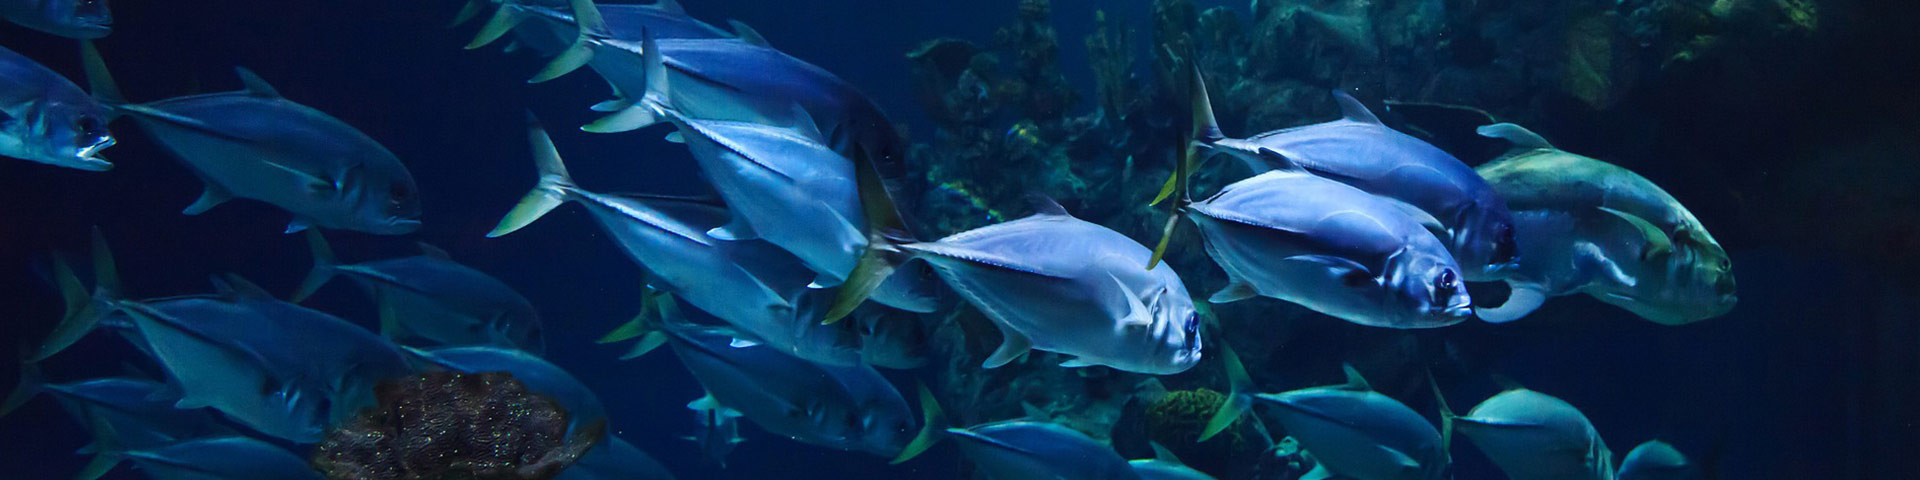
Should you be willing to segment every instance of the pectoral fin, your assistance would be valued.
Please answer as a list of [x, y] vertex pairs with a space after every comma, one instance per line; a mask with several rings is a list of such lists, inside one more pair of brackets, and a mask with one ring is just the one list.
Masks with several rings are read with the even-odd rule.
[[1428, 212], [1405, 202], [1384, 197], [1377, 197], [1399, 210], [1405, 215], [1418, 223], [1436, 236], [1444, 241], [1451, 238], [1451, 234], [1439, 220]]
[[1128, 326], [1146, 326], [1151, 324], [1153, 320], [1151, 312], [1135, 293], [1125, 283], [1109, 272], [1109, 276], [1118, 288], [1124, 299], [1127, 309], [1121, 318], [1121, 324]]
[[1014, 330], [1003, 326], [1000, 330], [1003, 336], [1003, 344], [982, 363], [982, 368], [997, 368], [1010, 362], [1031, 350], [1031, 341], [1024, 335]]
[[1345, 258], [1322, 255], [1298, 255], [1284, 259], [1284, 261], [1301, 262], [1307, 262], [1319, 265], [1327, 269], [1330, 278], [1337, 278], [1341, 280], [1343, 285], [1350, 287], [1360, 287], [1379, 284], [1379, 279], [1371, 270], [1355, 261]]
[[725, 241], [736, 241], [757, 239], [758, 235], [743, 217], [736, 216], [726, 225], [711, 229], [706, 233], [710, 237]]
[[1641, 233], [1646, 243], [1641, 252], [1642, 259], [1652, 259], [1672, 252], [1672, 247], [1670, 238], [1662, 229], [1643, 218], [1626, 212], [1606, 207], [1597, 207], [1602, 211], [1615, 216], [1625, 221]]

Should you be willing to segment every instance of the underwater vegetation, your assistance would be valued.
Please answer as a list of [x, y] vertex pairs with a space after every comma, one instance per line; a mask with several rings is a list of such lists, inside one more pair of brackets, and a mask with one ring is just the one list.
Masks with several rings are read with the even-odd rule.
[[541, 480], [554, 478], [603, 438], [604, 420], [569, 433], [570, 414], [550, 399], [532, 391], [507, 372], [464, 374], [453, 372], [431, 372], [413, 378], [384, 381], [375, 392], [379, 403], [327, 434], [314, 450], [313, 466], [330, 479], [393, 480], [429, 479], [520, 480]]

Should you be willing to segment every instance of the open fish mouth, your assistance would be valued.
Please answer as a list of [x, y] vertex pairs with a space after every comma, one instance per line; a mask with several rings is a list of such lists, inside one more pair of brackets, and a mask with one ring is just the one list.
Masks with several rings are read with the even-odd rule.
[[1440, 312], [1441, 316], [1449, 318], [1465, 318], [1474, 315], [1474, 308], [1470, 305], [1456, 305], [1445, 308]]
[[97, 171], [103, 171], [111, 169], [113, 165], [104, 157], [100, 155], [101, 151], [114, 145], [116, 141], [109, 137], [82, 148], [72, 156], [82, 168]]

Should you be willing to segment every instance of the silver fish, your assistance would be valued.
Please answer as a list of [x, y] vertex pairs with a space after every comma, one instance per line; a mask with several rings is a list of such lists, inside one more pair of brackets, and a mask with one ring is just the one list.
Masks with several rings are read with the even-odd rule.
[[107, 0], [0, 0], [0, 16], [15, 24], [59, 36], [82, 40], [103, 38], [110, 34], [113, 17]]
[[649, 104], [663, 105], [694, 118], [778, 125], [812, 124], [830, 148], [850, 158], [862, 153], [878, 165], [893, 165], [905, 158], [907, 144], [877, 105], [849, 83], [827, 71], [762, 44], [734, 39], [688, 38], [659, 38], [639, 32], [612, 32], [589, 0], [573, 0], [574, 14], [580, 26], [580, 38], [532, 80], [538, 83], [590, 64], [623, 98], [602, 106], [626, 106], [615, 113], [583, 127], [587, 131], [612, 132], [632, 130], [668, 120]]
[[[810, 444], [845, 450], [861, 451], [901, 461], [923, 451], [933, 438], [927, 431], [913, 438], [915, 420], [904, 398], [877, 372], [868, 366], [840, 367], [812, 363], [760, 346], [734, 347], [730, 338], [668, 328], [670, 346], [690, 372], [716, 400], [739, 411], [746, 418], [766, 431]], [[923, 392], [922, 410], [929, 419], [938, 418], [938, 409]], [[931, 428], [934, 422], [922, 422], [921, 428]]]
[[1513, 123], [1482, 126], [1480, 134], [1513, 142], [1513, 149], [1501, 158], [1477, 169], [1515, 212], [1522, 253], [1520, 267], [1504, 277], [1514, 293], [1501, 307], [1481, 309], [1481, 317], [1490, 321], [1511, 321], [1537, 309], [1548, 297], [1584, 293], [1660, 324], [1678, 325], [1715, 317], [1730, 311], [1737, 302], [1737, 289], [1728, 255], [1695, 216], [1668, 193], [1644, 177], [1610, 163], [1553, 148], [1545, 139]]
[[544, 329], [540, 317], [527, 299], [498, 279], [449, 259], [445, 252], [423, 244], [424, 254], [355, 264], [340, 264], [320, 232], [310, 231], [307, 236], [314, 256], [314, 267], [290, 301], [300, 302], [337, 275], [346, 275], [370, 291], [378, 306], [382, 334], [401, 342], [424, 340], [427, 344], [439, 346], [491, 345], [523, 349], [536, 354], [545, 351]]
[[1206, 152], [1229, 153], [1257, 172], [1272, 170], [1302, 170], [1354, 186], [1369, 193], [1398, 202], [1409, 217], [1435, 231], [1464, 270], [1460, 273], [1468, 280], [1491, 279], [1514, 266], [1518, 252], [1514, 235], [1513, 221], [1504, 201], [1472, 169], [1451, 155], [1431, 145], [1385, 126], [1358, 101], [1341, 91], [1332, 92], [1344, 115], [1341, 120], [1280, 130], [1242, 139], [1225, 137], [1215, 122], [1200, 73], [1193, 71], [1196, 144]]
[[1688, 458], [1668, 443], [1658, 440], [1650, 440], [1637, 446], [1626, 455], [1619, 466], [1617, 476], [1618, 480], [1686, 480], [1706, 478]]
[[681, 437], [696, 444], [707, 458], [722, 468], [726, 468], [726, 458], [737, 445], [746, 440], [738, 434], [738, 418], [743, 414], [721, 404], [709, 394], [690, 402], [686, 407], [694, 413], [696, 424], [698, 428], [693, 435]]
[[183, 214], [196, 215], [235, 197], [260, 200], [291, 212], [296, 217], [286, 230], [290, 233], [312, 227], [348, 229], [377, 234], [405, 234], [419, 229], [420, 205], [416, 187], [410, 173], [390, 151], [360, 131], [324, 113], [286, 99], [252, 72], [240, 67], [237, 72], [246, 87], [243, 91], [186, 96], [142, 104], [125, 103], [97, 54], [88, 49], [88, 73], [96, 94], [117, 111], [130, 117], [206, 182], [206, 190]]
[[1152, 252], [1133, 240], [1113, 230], [1075, 218], [1051, 200], [1035, 196], [1036, 213], [1025, 218], [955, 234], [934, 242], [898, 244], [898, 248], [930, 263], [944, 281], [993, 321], [1004, 335], [1004, 342], [983, 364], [987, 369], [1005, 365], [1033, 348], [1075, 356], [1062, 365], [1072, 367], [1100, 365], [1137, 373], [1172, 374], [1190, 369], [1201, 357], [1199, 318], [1178, 275], [1164, 264], [1150, 270], [1144, 267]]
[[150, 450], [136, 450], [123, 452], [128, 459], [139, 466], [146, 475], [155, 480], [321, 480], [321, 476], [310, 467], [305, 459], [285, 449], [263, 441], [241, 436], [232, 436], [188, 441]]
[[1348, 382], [1344, 385], [1316, 387], [1275, 394], [1257, 394], [1255, 398], [1277, 407], [1274, 411], [1287, 432], [1320, 462], [1318, 468], [1339, 477], [1363, 480], [1434, 480], [1444, 478], [1451, 461], [1443, 435], [1423, 417], [1400, 402], [1373, 390], [1354, 369], [1346, 367]]
[[[0, 155], [65, 167], [91, 171], [106, 171], [113, 165], [98, 154], [103, 150], [116, 142], [107, 128], [109, 118], [107, 109], [68, 79], [32, 60], [0, 46]], [[26, 2], [8, 1], [1, 4]]]
[[1229, 185], [1209, 200], [1191, 204], [1188, 217], [1200, 227], [1208, 254], [1226, 271], [1231, 283], [1209, 299], [1216, 303], [1231, 302], [1259, 295], [1282, 299], [1359, 325], [1397, 328], [1431, 328], [1456, 324], [1472, 315], [1472, 306], [1459, 267], [1443, 245], [1421, 226], [1375, 196], [1344, 184], [1299, 171], [1271, 171]]
[[1615, 478], [1612, 454], [1590, 422], [1577, 408], [1558, 398], [1523, 388], [1516, 388], [1498, 394], [1484, 401], [1464, 417], [1442, 412], [1453, 428], [1468, 438], [1513, 480], [1610, 480]]
[[805, 287], [815, 275], [790, 253], [764, 241], [723, 241], [707, 235], [708, 230], [727, 221], [728, 210], [709, 201], [664, 197], [605, 195], [576, 187], [546, 133], [536, 126], [529, 133], [542, 179], [489, 236], [497, 237], [520, 229], [567, 201], [581, 203], [634, 261], [647, 270], [651, 284], [736, 327], [744, 338], [811, 360], [848, 367], [859, 361], [859, 338], [843, 328], [818, 325], [826, 301]]
[[1016, 420], [946, 430], [956, 441], [963, 453], [991, 477], [998, 479], [1069, 479], [1101, 480], [1137, 480], [1141, 478], [1130, 464], [1109, 447], [1075, 430], [1049, 422]]
[[0, 409], [0, 416], [10, 412], [40, 392], [50, 394], [80, 423], [88, 427], [96, 441], [82, 452], [92, 452], [94, 456], [75, 478], [88, 480], [101, 477], [124, 461], [123, 456], [101, 450], [101, 445], [115, 445], [134, 450], [165, 447], [188, 439], [233, 435], [234, 431], [217, 420], [211, 411], [204, 409], [180, 409], [173, 407], [180, 397], [163, 383], [140, 378], [118, 377], [94, 379], [64, 384], [46, 384], [37, 367], [29, 364], [23, 367], [21, 385]]

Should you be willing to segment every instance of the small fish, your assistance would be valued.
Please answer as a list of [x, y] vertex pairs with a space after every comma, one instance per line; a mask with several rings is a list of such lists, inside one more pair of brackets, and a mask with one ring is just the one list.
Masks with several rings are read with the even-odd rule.
[[[478, 32], [466, 48], [475, 49], [489, 44], [512, 31], [515, 44], [527, 47], [544, 56], [554, 56], [564, 51], [580, 36], [568, 1], [537, 1], [503, 0], [493, 16]], [[666, 0], [652, 4], [605, 4], [596, 6], [609, 32], [617, 32], [637, 41], [642, 31], [658, 38], [700, 38], [719, 39], [736, 38], [734, 35], [688, 16], [676, 1]], [[746, 28], [743, 33], [753, 31]]]
[[421, 209], [414, 180], [403, 164], [387, 149], [358, 130], [318, 110], [285, 99], [265, 81], [242, 67], [236, 70], [246, 88], [242, 91], [186, 96], [137, 105], [124, 101], [96, 50], [85, 48], [88, 75], [95, 94], [115, 111], [132, 118], [206, 183], [205, 192], [182, 213], [194, 216], [236, 197], [263, 201], [291, 212], [295, 218], [287, 228], [288, 234], [312, 227], [347, 229], [376, 234], [398, 235], [418, 230]]
[[1503, 157], [1477, 169], [1514, 210], [1522, 252], [1520, 266], [1504, 277], [1514, 293], [1501, 307], [1481, 309], [1481, 317], [1490, 321], [1510, 321], [1525, 316], [1553, 296], [1586, 293], [1656, 323], [1676, 326], [1725, 314], [1737, 304], [1737, 289], [1728, 255], [1694, 216], [1672, 196], [1642, 176], [1609, 163], [1554, 148], [1545, 139], [1515, 124], [1496, 124], [1479, 128], [1481, 135], [1510, 141], [1514, 148]]
[[100, 451], [99, 445], [118, 445], [135, 450], [165, 447], [189, 439], [233, 435], [234, 431], [217, 420], [211, 411], [204, 409], [178, 409], [173, 406], [179, 399], [176, 392], [160, 382], [140, 378], [118, 377], [94, 379], [64, 384], [46, 384], [37, 367], [29, 363], [23, 367], [21, 385], [0, 409], [0, 416], [8, 413], [41, 392], [49, 393], [74, 417], [89, 428], [95, 440], [93, 445], [82, 450], [95, 455], [76, 477], [82, 479], [99, 478], [122, 462], [124, 457]]
[[1461, 417], [1443, 409], [1443, 418], [1475, 444], [1510, 478], [1517, 480], [1609, 480], [1615, 478], [1612, 454], [1590, 422], [1578, 409], [1558, 398], [1523, 388], [1515, 388], [1493, 396], [1472, 409], [1467, 416]]
[[1142, 478], [1129, 463], [1109, 447], [1080, 432], [1055, 423], [1023, 420], [1014, 420], [960, 428], [950, 428], [946, 430], [969, 459], [990, 477], [998, 479], [1074, 479], [1097, 480], [1138, 480]]
[[1696, 466], [1688, 460], [1686, 456], [1665, 441], [1651, 440], [1637, 446], [1626, 455], [1619, 466], [1617, 476], [1618, 480], [1691, 480], [1711, 477], [1704, 477]]
[[[812, 363], [762, 346], [732, 346], [730, 338], [668, 327], [669, 344], [685, 366], [715, 400], [734, 409], [766, 431], [814, 445], [891, 457], [898, 463], [923, 451], [935, 437], [927, 430], [913, 437], [915, 420], [905, 400], [882, 375], [868, 366], [840, 367]], [[926, 400], [931, 396], [922, 392], [923, 430], [932, 429], [939, 415], [938, 405]]]
[[982, 364], [986, 369], [1005, 365], [1034, 348], [1075, 356], [1061, 365], [1071, 367], [1102, 365], [1135, 373], [1172, 374], [1190, 369], [1201, 357], [1200, 319], [1179, 276], [1169, 267], [1144, 268], [1152, 251], [1116, 231], [1073, 217], [1050, 199], [1034, 196], [1036, 214], [1021, 219], [955, 234], [934, 242], [900, 244], [892, 247], [932, 264], [942, 279], [995, 323], [1003, 335], [1003, 344]]
[[1472, 306], [1459, 265], [1434, 236], [1389, 204], [1353, 187], [1299, 171], [1270, 171], [1229, 185], [1209, 200], [1191, 204], [1188, 217], [1200, 228], [1208, 254], [1226, 271], [1231, 283], [1209, 299], [1216, 304], [1259, 296], [1278, 298], [1357, 324], [1393, 328], [1435, 328], [1459, 323], [1472, 315]]
[[1193, 100], [1196, 143], [1208, 157], [1215, 152], [1230, 154], [1258, 173], [1270, 170], [1304, 171], [1338, 181], [1405, 206], [1400, 209], [1437, 234], [1462, 267], [1465, 280], [1492, 279], [1515, 266], [1518, 254], [1512, 217], [1504, 200], [1464, 163], [1436, 147], [1385, 126], [1358, 101], [1341, 91], [1332, 93], [1343, 112], [1342, 120], [1269, 132], [1244, 139], [1227, 138], [1215, 122], [1202, 77], [1196, 67], [1193, 73]]
[[15, 24], [47, 33], [69, 38], [85, 40], [103, 38], [110, 34], [113, 17], [107, 0], [0, 0], [0, 16]]
[[598, 194], [575, 186], [546, 132], [536, 125], [528, 130], [541, 178], [536, 186], [488, 236], [496, 237], [519, 230], [565, 202], [575, 202], [585, 207], [630, 258], [648, 272], [649, 283], [736, 327], [742, 337], [806, 359], [848, 367], [860, 361], [859, 338], [847, 329], [818, 325], [827, 301], [805, 287], [816, 275], [791, 254], [763, 240], [724, 241], [708, 236], [709, 229], [725, 223], [730, 211], [710, 200], [655, 196]]
[[[115, 144], [115, 139], [107, 129], [108, 109], [66, 78], [30, 59], [0, 46], [0, 155], [88, 171], [106, 171], [113, 165], [100, 155], [101, 151]], [[0, 0], [0, 4], [31, 3], [24, 0]]]
[[155, 480], [321, 480], [321, 476], [310, 467], [305, 459], [285, 449], [263, 441], [241, 436], [192, 440], [150, 450], [133, 450], [122, 453], [131, 461], [139, 466], [144, 474]]
[[726, 467], [726, 458], [736, 446], [746, 440], [738, 434], [738, 418], [743, 414], [721, 404], [709, 394], [688, 403], [687, 408], [693, 412], [698, 428], [692, 436], [681, 437], [698, 445], [707, 458], [722, 468]]
[[[590, 0], [571, 0], [579, 26], [580, 38], [531, 81], [542, 82], [590, 64], [623, 98], [608, 104], [627, 107], [582, 128], [596, 133], [628, 131], [669, 120], [650, 104], [664, 105], [691, 118], [792, 126], [803, 121], [812, 123], [830, 148], [849, 158], [863, 154], [879, 165], [899, 165], [906, 157], [907, 143], [876, 104], [851, 84], [821, 68], [754, 41], [704, 38], [665, 38], [643, 32], [613, 31]], [[740, 35], [749, 40], [759, 35]]]
[[318, 231], [309, 231], [308, 240], [314, 256], [314, 267], [290, 301], [299, 302], [320, 288], [336, 275], [346, 275], [370, 291], [378, 306], [382, 334], [397, 341], [422, 340], [431, 345], [442, 346], [491, 345], [523, 349], [536, 354], [544, 351], [545, 341], [542, 321], [529, 301], [505, 283], [480, 271], [453, 261], [442, 251], [422, 243], [424, 254], [355, 264], [341, 264]]
[[[1445, 478], [1451, 461], [1446, 437], [1422, 416], [1400, 402], [1373, 390], [1354, 368], [1347, 366], [1346, 370], [1348, 381], [1343, 385], [1315, 387], [1275, 394], [1256, 394], [1255, 398], [1278, 408], [1273, 410], [1286, 431], [1320, 462], [1316, 468], [1338, 477], [1362, 480], [1434, 480]], [[1309, 472], [1308, 477], [1320, 478]]]

